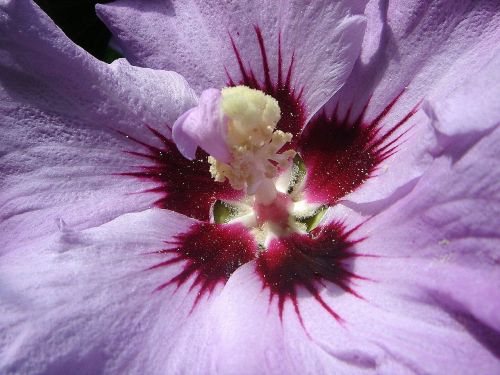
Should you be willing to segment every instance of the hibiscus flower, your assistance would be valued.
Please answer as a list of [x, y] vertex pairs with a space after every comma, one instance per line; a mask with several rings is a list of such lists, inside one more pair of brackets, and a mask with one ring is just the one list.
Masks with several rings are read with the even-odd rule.
[[[0, 270], [0, 367], [3, 373], [30, 374], [77, 373], [204, 374], [493, 373], [499, 370], [498, 255], [499, 170], [497, 160], [499, 79], [499, 6], [490, 1], [389, 3], [385, 2], [315, 2], [311, 4], [180, 3], [119, 1], [97, 8], [133, 66], [123, 59], [106, 65], [78, 48], [30, 1], [3, 1], [0, 14], [2, 150], [2, 239]], [[274, 192], [287, 203], [268, 211], [248, 179], [241, 190], [226, 172], [219, 183], [212, 178], [209, 167], [232, 161], [195, 132], [188, 134], [216, 159], [209, 161], [204, 150], [190, 155], [191, 142], [172, 143], [172, 124], [188, 124], [189, 116], [218, 100], [227, 100], [222, 87], [240, 85], [255, 89], [279, 107], [275, 134], [288, 134], [283, 150], [273, 150], [272, 181], [284, 180], [284, 191]], [[268, 233], [259, 229], [267, 223], [282, 223]], [[261, 223], [249, 225], [240, 210]], [[198, 96], [210, 87], [213, 97]]]

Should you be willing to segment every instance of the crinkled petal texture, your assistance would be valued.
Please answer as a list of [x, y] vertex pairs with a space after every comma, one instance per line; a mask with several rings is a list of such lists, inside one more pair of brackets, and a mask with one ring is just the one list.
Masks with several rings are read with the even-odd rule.
[[166, 210], [152, 209], [143, 212], [126, 214], [100, 226], [82, 231], [65, 230], [60, 233], [39, 238], [36, 245], [20, 246], [2, 257], [0, 264], [0, 373], [5, 374], [166, 374], [184, 373], [205, 374], [195, 361], [191, 362], [191, 371], [185, 371], [185, 354], [204, 363], [210, 352], [210, 337], [207, 326], [207, 298], [197, 299], [196, 310], [190, 311], [197, 296], [186, 286], [170, 286], [155, 292], [157, 287], [183, 271], [182, 263], [160, 270], [147, 270], [165, 258], [160, 254], [150, 254], [164, 247], [164, 239], [188, 229], [193, 220]]
[[152, 183], [126, 180], [117, 173], [128, 171], [142, 161], [123, 152], [131, 149], [131, 143], [121, 132], [153, 144], [158, 144], [159, 140], [149, 131], [144, 131], [146, 124], [168, 135], [170, 131], [166, 124], [172, 124], [179, 115], [196, 103], [196, 97], [183, 78], [176, 73], [133, 67], [124, 60], [119, 60], [110, 65], [98, 61], [75, 45], [34, 5], [27, 1], [13, 1], [5, 3], [0, 10], [0, 81], [0, 122], [2, 127], [0, 164], [1, 182], [0, 193], [2, 246], [0, 252], [7, 251], [21, 242], [58, 229], [56, 221], [63, 220], [71, 227], [80, 229], [103, 223], [123, 213], [146, 209], [155, 201], [155, 194], [130, 194], [149, 188]]
[[[195, 0], [166, 2], [161, 0], [142, 2], [124, 0], [97, 6], [98, 13], [115, 35], [129, 60], [138, 65], [176, 71], [184, 75], [190, 84], [199, 91], [211, 87], [222, 87], [227, 85], [228, 79], [224, 67], [232, 77], [239, 77], [239, 68], [231, 46], [231, 37], [253, 71], [257, 79], [264, 83], [268, 72], [273, 77], [278, 77], [278, 64], [289, 67], [293, 58], [296, 72], [295, 81], [298, 90], [304, 88], [303, 95], [308, 114], [313, 114], [338, 90], [345, 81], [359, 52], [365, 23], [362, 13], [366, 1], [314, 1], [306, 5], [301, 1], [228, 2]], [[272, 64], [262, 65], [261, 54], [252, 25], [258, 26], [271, 47], [267, 49], [267, 58]], [[279, 56], [278, 45], [280, 38], [283, 54]]]
[[[368, 21], [361, 54], [346, 84], [327, 105], [332, 109], [338, 106], [338, 113], [341, 118], [348, 115], [355, 119], [369, 99], [369, 105], [366, 112], [367, 119], [375, 118], [403, 89], [403, 94], [391, 111], [386, 121], [388, 125], [396, 123], [417, 103], [426, 99], [444, 99], [467, 82], [468, 88], [459, 90], [478, 90], [478, 95], [471, 95], [466, 105], [470, 114], [474, 113], [475, 118], [464, 127], [449, 123], [447, 133], [452, 132], [475, 138], [478, 129], [493, 126], [478, 120], [484, 103], [490, 103], [485, 95], [491, 98], [492, 91], [498, 90], [498, 85], [491, 84], [497, 74], [500, 31], [500, 2], [492, 0], [469, 0], [459, 2], [447, 0], [417, 1], [382, 1], [374, 0], [369, 2], [365, 11]], [[350, 206], [365, 213], [378, 211], [408, 192], [432, 161], [437, 148], [442, 146], [442, 138], [436, 139], [422, 115], [418, 113], [399, 133], [411, 129], [404, 137], [396, 156], [385, 160], [377, 177], [369, 180], [357, 191], [349, 197]], [[488, 69], [493, 76], [482, 73]], [[480, 93], [484, 89], [489, 90], [489, 94]], [[469, 116], [461, 111], [460, 116]]]

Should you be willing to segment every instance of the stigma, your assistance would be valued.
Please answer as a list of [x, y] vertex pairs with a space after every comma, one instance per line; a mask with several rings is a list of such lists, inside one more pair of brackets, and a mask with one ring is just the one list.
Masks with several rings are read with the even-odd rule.
[[277, 100], [261, 91], [244, 86], [236, 86], [220, 90], [208, 89], [201, 94], [198, 106], [184, 113], [174, 124], [172, 131], [174, 141], [182, 155], [189, 159], [195, 159], [197, 147], [202, 148], [208, 155], [210, 174], [216, 182], [229, 182], [233, 189], [243, 191], [244, 198], [234, 201], [215, 201], [211, 209], [211, 221], [222, 224], [240, 223], [248, 227], [259, 244], [259, 248], [266, 248], [273, 238], [287, 236], [293, 233], [306, 233], [315, 227], [323, 215], [324, 210], [320, 204], [309, 205], [300, 192], [305, 173], [300, 155], [285, 145], [292, 140], [292, 134], [276, 129], [282, 114]]
[[227, 132], [226, 143], [231, 157], [229, 162], [223, 162], [212, 156], [209, 157], [210, 171], [214, 179], [221, 182], [227, 179], [233, 188], [237, 190], [245, 190], [247, 195], [253, 195], [260, 204], [272, 204], [276, 198], [277, 194], [274, 181], [280, 172], [290, 166], [291, 161], [295, 155], [295, 151], [290, 150], [280, 153], [284, 145], [292, 140], [292, 134], [275, 129], [277, 124], [281, 117], [281, 113], [277, 100], [261, 91], [242, 86], [224, 88], [221, 92], [221, 111], [227, 120]]

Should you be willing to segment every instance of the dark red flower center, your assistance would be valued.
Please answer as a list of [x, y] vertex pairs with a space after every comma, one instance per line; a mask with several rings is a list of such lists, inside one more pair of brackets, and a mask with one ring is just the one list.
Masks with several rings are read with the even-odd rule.
[[167, 241], [168, 248], [158, 251], [157, 254], [163, 254], [167, 256], [166, 260], [149, 268], [156, 269], [166, 267], [178, 263], [183, 263], [180, 271], [156, 289], [160, 290], [170, 285], [179, 286], [187, 282], [191, 283], [190, 290], [195, 290], [197, 294], [195, 304], [206, 294], [212, 292], [218, 284], [223, 284], [231, 276], [234, 271], [242, 265], [254, 259], [257, 248], [254, 238], [242, 224], [215, 224], [204, 222], [200, 222], [193, 225], [188, 232], [179, 234], [171, 241]]
[[296, 312], [301, 320], [297, 296], [298, 288], [305, 288], [336, 320], [341, 320], [340, 316], [323, 300], [319, 293], [319, 289], [325, 286], [325, 282], [332, 283], [346, 292], [357, 295], [351, 287], [352, 278], [361, 278], [352, 271], [352, 261], [357, 255], [354, 250], [355, 241], [349, 238], [352, 231], [347, 231], [344, 225], [339, 222], [332, 222], [324, 226], [316, 228], [307, 234], [295, 233], [285, 237], [274, 239], [257, 260], [257, 269], [264, 285], [270, 290], [270, 300], [277, 299], [280, 315], [282, 317], [285, 301], [290, 299]]
[[[356, 228], [349, 230], [340, 222], [332, 222], [315, 227], [308, 218], [299, 219], [309, 223], [303, 232], [285, 232], [264, 244], [255, 239], [247, 227], [240, 224], [227, 224], [213, 223], [213, 207], [221, 207], [220, 202], [231, 202], [241, 198], [241, 192], [233, 190], [228, 183], [217, 183], [211, 178], [206, 153], [198, 152], [195, 162], [184, 159], [171, 141], [156, 130], [150, 129], [162, 142], [162, 147], [154, 147], [133, 139], [141, 149], [129, 152], [145, 159], [150, 163], [125, 175], [151, 180], [157, 183], [157, 187], [148, 191], [164, 194], [156, 203], [160, 207], [172, 210], [202, 221], [193, 225], [190, 230], [175, 237], [174, 241], [168, 242], [169, 248], [156, 252], [168, 258], [149, 268], [158, 271], [177, 264], [183, 264], [181, 270], [169, 277], [157, 290], [163, 290], [172, 285], [191, 283], [190, 289], [197, 292], [196, 305], [201, 297], [214, 291], [216, 286], [224, 283], [240, 265], [255, 260], [255, 270], [261, 277], [263, 287], [270, 292], [270, 303], [277, 301], [281, 316], [286, 302], [290, 300], [300, 320], [298, 289], [303, 289], [309, 292], [323, 308], [337, 320], [342, 319], [321, 296], [319, 290], [334, 284], [345, 292], [356, 295], [351, 282], [358, 277], [352, 270], [356, 254], [356, 244], [361, 240], [352, 238]], [[372, 122], [365, 121], [364, 112], [351, 121], [348, 114], [343, 120], [339, 118], [336, 111], [329, 116], [323, 111], [305, 125], [306, 110], [302, 102], [303, 82], [293, 82], [294, 59], [292, 53], [291, 64], [285, 69], [282, 63], [281, 39], [278, 39], [277, 63], [277, 77], [271, 78], [267, 51], [262, 33], [256, 26], [256, 38], [262, 59], [263, 77], [256, 77], [251, 67], [246, 65], [235, 41], [230, 36], [230, 44], [233, 49], [240, 76], [238, 80], [228, 75], [229, 86], [243, 85], [260, 90], [274, 97], [280, 105], [282, 116], [277, 129], [294, 134], [294, 140], [290, 146], [297, 150], [305, 170], [305, 178], [302, 187], [306, 200], [322, 207], [332, 206], [340, 199], [359, 188], [374, 173], [381, 162], [395, 153], [403, 133], [399, 130], [414, 113], [415, 109], [393, 126], [387, 128], [383, 121], [399, 97], [395, 98]], [[280, 211], [281, 204], [277, 209], [257, 207], [256, 219], [259, 226], [263, 221], [284, 222], [287, 214]]]
[[173, 142], [156, 130], [148, 128], [161, 141], [162, 147], [157, 147], [146, 144], [132, 137], [126, 136], [141, 148], [127, 153], [144, 159], [149, 163], [127, 173], [122, 173], [122, 175], [134, 177], [155, 182], [157, 186], [152, 189], [144, 191], [142, 193], [161, 193], [161, 197], [153, 203], [157, 207], [171, 210], [199, 220], [209, 220], [211, 205], [218, 199], [234, 200], [242, 197], [242, 192], [232, 189], [228, 182], [223, 183], [215, 182], [211, 176], [207, 159], [207, 154], [199, 149], [196, 160], [190, 161], [182, 156]]

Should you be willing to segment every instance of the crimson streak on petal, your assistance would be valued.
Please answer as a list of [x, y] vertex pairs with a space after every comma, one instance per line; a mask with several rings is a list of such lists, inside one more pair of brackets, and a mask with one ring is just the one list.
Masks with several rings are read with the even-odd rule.
[[213, 291], [219, 283], [225, 283], [235, 270], [244, 264], [254, 259], [257, 249], [257, 245], [253, 237], [242, 224], [217, 224], [200, 222], [193, 225], [188, 232], [177, 235], [173, 241], [166, 242], [173, 248], [158, 251], [157, 254], [169, 255], [168, 259], [150, 268], [155, 269], [166, 267], [178, 263], [182, 263], [182, 267], [178, 274], [157, 288], [158, 291], [172, 284], [180, 286], [191, 280], [190, 291], [198, 286], [198, 293], [195, 304], [199, 301], [202, 296]]
[[128, 151], [128, 153], [148, 160], [150, 164], [139, 167], [139, 171], [124, 173], [122, 175], [135, 177], [152, 181], [157, 183], [157, 187], [142, 192], [145, 193], [152, 192], [164, 195], [155, 202], [156, 206], [177, 212], [199, 220], [209, 220], [211, 205], [218, 199], [236, 199], [242, 196], [242, 192], [232, 189], [228, 182], [223, 183], [215, 182], [210, 173], [210, 166], [207, 160], [207, 154], [199, 149], [196, 160], [190, 161], [181, 155], [174, 143], [156, 130], [148, 128], [161, 142], [162, 146], [158, 148], [144, 143], [134, 138], [126, 136], [137, 144], [141, 146], [142, 150], [134, 151]]
[[302, 129], [305, 123], [306, 115], [304, 107], [301, 101], [303, 91], [303, 87], [297, 90], [293, 85], [294, 56], [292, 55], [285, 78], [283, 68], [281, 42], [281, 37], [278, 38], [278, 55], [277, 68], [278, 76], [276, 81], [272, 80], [270, 74], [269, 63], [263, 36], [259, 27], [254, 27], [261, 54], [262, 63], [264, 74], [264, 82], [260, 81], [256, 78], [254, 73], [251, 68], [245, 67], [242, 57], [232, 37], [230, 37], [233, 50], [237, 60], [241, 77], [240, 81], [236, 81], [226, 72], [229, 80], [228, 86], [244, 85], [254, 89], [260, 90], [273, 97], [278, 101], [281, 111], [282, 116], [277, 126], [277, 129], [291, 133], [295, 136], [291, 144], [284, 147], [287, 148], [293, 147], [296, 137]]
[[380, 163], [392, 155], [397, 151], [398, 143], [407, 130], [396, 136], [395, 134], [416, 112], [418, 105], [414, 108], [401, 120], [382, 135], [380, 133], [382, 129], [381, 122], [401, 96], [399, 95], [370, 123], [364, 122], [364, 111], [351, 123], [347, 114], [343, 120], [339, 119], [336, 110], [330, 118], [323, 112], [315, 118], [307, 125], [298, 142], [298, 150], [307, 168], [307, 174], [304, 188], [308, 201], [331, 205], [344, 196], [352, 192], [373, 175]]
[[360, 255], [354, 252], [354, 245], [363, 239], [353, 240], [349, 238], [357, 228], [347, 231], [344, 225], [339, 222], [333, 222], [325, 226], [317, 227], [308, 234], [294, 233], [288, 236], [272, 240], [268, 247], [267, 251], [263, 252], [257, 260], [257, 271], [261, 278], [264, 287], [270, 289], [270, 303], [276, 297], [281, 319], [283, 314], [284, 305], [287, 300], [291, 301], [300, 320], [302, 323], [297, 296], [299, 288], [305, 288], [317, 300], [320, 305], [338, 321], [342, 321], [341, 317], [324, 301], [319, 292], [320, 288], [327, 282], [333, 283], [344, 291], [359, 297], [351, 286], [352, 278], [363, 279], [351, 271], [351, 265], [349, 261]]

